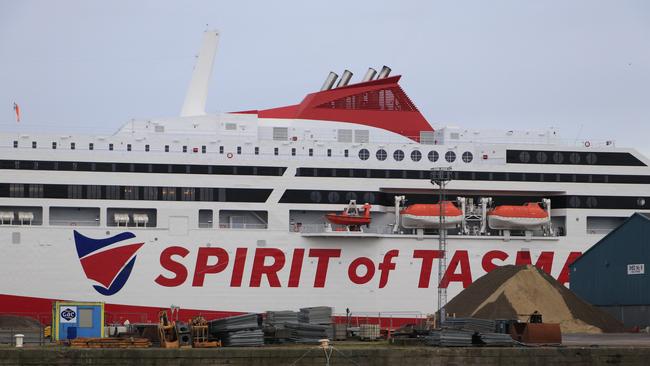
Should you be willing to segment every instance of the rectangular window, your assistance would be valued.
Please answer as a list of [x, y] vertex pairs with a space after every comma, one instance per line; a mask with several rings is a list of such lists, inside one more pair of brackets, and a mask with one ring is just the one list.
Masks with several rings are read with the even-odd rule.
[[345, 149], [344, 152], [344, 157], [348, 157], [349, 156], [349, 152], [348, 149]]
[[369, 141], [369, 130], [355, 130], [354, 133], [354, 137], [355, 143], [368, 143]]
[[123, 189], [123, 199], [128, 200], [137, 200], [139, 195], [138, 192], [139, 192], [138, 187], [128, 186], [124, 186]]
[[280, 148], [276, 147], [274, 149], [274, 155], [277, 155], [275, 156], [279, 155], [279, 149]]
[[20, 198], [24, 197], [24, 184], [10, 184], [10, 197], [16, 198]]
[[37, 143], [36, 141], [32, 141], [32, 148], [35, 149], [37, 148]]
[[52, 142], [52, 149], [56, 149], [57, 147], [57, 142]]
[[259, 155], [259, 147], [255, 147], [254, 153], [256, 154], [254, 155]]
[[327, 156], [330, 157], [332, 156], [331, 149], [327, 149]]
[[43, 198], [43, 184], [30, 184], [29, 187], [29, 197], [32, 198]]
[[186, 145], [182, 147], [182, 151], [183, 153], [187, 153], [187, 146]]
[[78, 323], [80, 328], [92, 328], [93, 326], [93, 309], [85, 308], [79, 308], [78, 311]]
[[142, 197], [146, 200], [157, 200], [158, 198], [158, 188], [156, 187], [144, 187], [144, 192], [143, 190], [144, 197]]
[[201, 150], [204, 155], [207, 151], [207, 147], [204, 145], [202, 145]]
[[219, 153], [222, 154], [224, 153], [224, 146], [219, 146]]
[[350, 129], [339, 129], [338, 132], [338, 142], [342, 142], [351, 143], [352, 141], [352, 130]]
[[162, 190], [162, 199], [168, 201], [175, 201], [176, 199], [176, 189], [173, 187], [163, 187]]
[[132, 149], [132, 145], [131, 144], [127, 144], [127, 151], [131, 151]]
[[75, 150], [76, 146], [75, 142], [71, 142], [70, 144], [70, 148], [71, 150]]
[[293, 148], [291, 150], [291, 155], [294, 156], [296, 155], [296, 150], [297, 149]]
[[182, 195], [181, 200], [184, 201], [194, 201], [195, 188], [182, 188]]
[[111, 143], [109, 145], [109, 151], [113, 151], [114, 149], [114, 145], [115, 144]]
[[311, 148], [308, 150], [309, 156], [313, 156], [313, 148]]
[[237, 124], [233, 123], [226, 123], [225, 125], [225, 129], [231, 131], [233, 131], [237, 129]]
[[280, 141], [287, 141], [288, 139], [288, 128], [286, 127], [273, 127], [273, 140]]
[[238, 146], [237, 149], [237, 154], [240, 155], [242, 151], [242, 150], [241, 146]]
[[169, 152], [169, 145], [165, 145], [164, 147], [164, 151], [167, 152]]
[[86, 197], [89, 199], [101, 199], [101, 186], [95, 185], [88, 185], [90, 186], [86, 186]]
[[89, 143], [89, 150], [94, 150], [94, 144], [93, 143]]
[[213, 226], [213, 210], [206, 209], [202, 209], [200, 210], [199, 211], [199, 218], [198, 227], [201, 228], [212, 228]]
[[151, 145], [147, 144], [145, 146], [145, 151], [148, 152], [150, 151], [150, 146]]
[[13, 141], [13, 146], [14, 148], [18, 148], [18, 141], [16, 140]]
[[82, 194], [82, 190], [83, 186], [79, 185], [68, 185], [68, 198], [73, 199], [81, 199], [83, 198]]
[[199, 200], [202, 201], [213, 201], [213, 189], [211, 188], [200, 188], [199, 191]]
[[120, 187], [118, 186], [106, 186], [106, 199], [117, 200], [121, 199], [120, 198]]

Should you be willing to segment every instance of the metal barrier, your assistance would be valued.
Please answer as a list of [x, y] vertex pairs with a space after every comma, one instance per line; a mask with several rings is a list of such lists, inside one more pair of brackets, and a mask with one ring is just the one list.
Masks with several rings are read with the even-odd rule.
[[15, 347], [15, 335], [20, 334], [24, 335], [23, 342], [26, 345], [44, 345], [46, 340], [44, 336], [44, 327], [40, 326], [42, 327], [36, 328], [4, 328], [0, 329], [0, 344], [8, 344]]

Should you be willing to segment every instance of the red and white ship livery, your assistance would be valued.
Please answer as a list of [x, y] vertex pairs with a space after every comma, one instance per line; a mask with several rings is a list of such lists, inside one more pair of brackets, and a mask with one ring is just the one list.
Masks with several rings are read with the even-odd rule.
[[[198, 312], [209, 315], [331, 305], [337, 313], [376, 314], [396, 320], [418, 317], [435, 311], [437, 286], [447, 287], [450, 298], [486, 273], [504, 264], [534, 264], [569, 285], [568, 264], [637, 210], [650, 211], [650, 161], [634, 149], [617, 147], [613, 141], [563, 141], [556, 131], [476, 130], [430, 124], [399, 85], [401, 76], [391, 76], [389, 67], [355, 79], [351, 72], [331, 73], [320, 90], [307, 95], [300, 103], [272, 109], [212, 114], [204, 112], [208, 85], [218, 38], [218, 33], [207, 31], [180, 117], [131, 120], [109, 136], [35, 133], [0, 133], [0, 244], [5, 248], [0, 262], [4, 275], [0, 283], [0, 312], [36, 316], [48, 322], [52, 300], [105, 301], [108, 321], [153, 321], [159, 308], [180, 305], [182, 318]], [[440, 216], [437, 187], [429, 180], [433, 168], [451, 168], [452, 180], [448, 183], [445, 210], [448, 249], [446, 273], [439, 279], [436, 268], [443, 255], [437, 248]], [[368, 210], [345, 218], [341, 212], [353, 201]]]

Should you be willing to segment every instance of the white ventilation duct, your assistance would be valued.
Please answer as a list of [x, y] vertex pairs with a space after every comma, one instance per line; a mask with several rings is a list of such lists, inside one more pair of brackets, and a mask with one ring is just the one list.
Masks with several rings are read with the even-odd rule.
[[336, 88], [347, 86], [353, 75], [353, 73], [346, 69], [343, 73], [336, 86]]
[[377, 73], [375, 69], [371, 68], [370, 67], [362, 79], [362, 83], [363, 82], [371, 81]]
[[378, 75], [377, 79], [383, 79], [388, 77], [391, 71], [391, 68], [387, 66], [384, 65]]
[[333, 87], [334, 83], [338, 77], [339, 76], [335, 73], [334, 72], [330, 72], [327, 77], [322, 87], [321, 86], [321, 91], [324, 91], [329, 90]]

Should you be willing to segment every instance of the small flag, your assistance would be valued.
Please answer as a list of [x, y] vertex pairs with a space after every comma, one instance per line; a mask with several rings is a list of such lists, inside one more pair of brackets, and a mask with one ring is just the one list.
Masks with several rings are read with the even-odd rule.
[[20, 108], [18, 104], [14, 102], [13, 107], [14, 110], [16, 115], [16, 121], [19, 122], [20, 122]]

